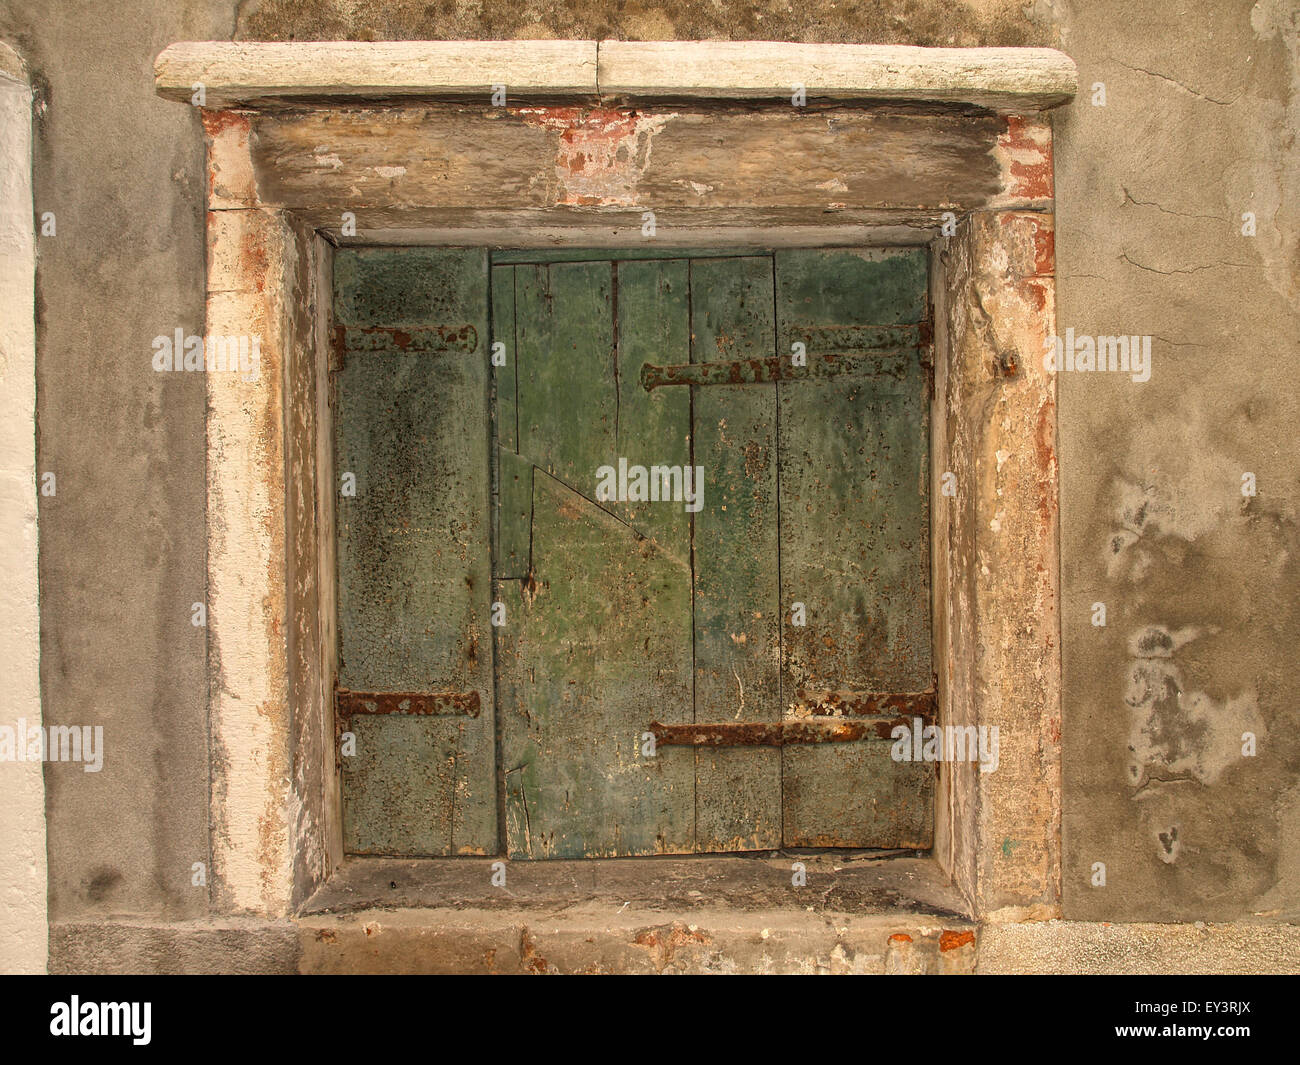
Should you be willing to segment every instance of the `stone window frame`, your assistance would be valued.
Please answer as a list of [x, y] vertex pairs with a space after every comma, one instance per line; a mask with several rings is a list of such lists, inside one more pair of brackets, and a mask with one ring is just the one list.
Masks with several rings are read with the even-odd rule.
[[[39, 672], [40, 661], [38, 470], [36, 464], [36, 225], [33, 172], [33, 92], [28, 69], [18, 51], [0, 40], [0, 545], [0, 661], [6, 662], [6, 727], [25, 719], [30, 730], [44, 725]], [[0, 855], [0, 896], [5, 900], [0, 912], [0, 954], [7, 972], [44, 973], [47, 961], [47, 852], [43, 763], [29, 761], [0, 766]]]
[[[1078, 83], [1073, 61], [1054, 49], [943, 49], [760, 42], [483, 41], [376, 43], [178, 43], [159, 54], [155, 80], [160, 95], [201, 106], [208, 153], [206, 334], [261, 336], [259, 375], [208, 372], [207, 483], [212, 879], [216, 912], [291, 917], [344, 865], [334, 730], [333, 482], [328, 390], [331, 251], [342, 243], [611, 248], [637, 242], [644, 210], [655, 210], [660, 242], [681, 246], [913, 245], [930, 247], [935, 389], [931, 415], [933, 629], [941, 723], [999, 726], [999, 769], [941, 765], [931, 866], [977, 920], [1043, 919], [1060, 916], [1060, 673], [1056, 384], [1040, 357], [1056, 326], [1051, 125], [1043, 111], [1072, 100]], [[712, 186], [678, 178], [652, 203], [640, 186], [677, 127], [708, 130], [719, 167], [754, 158], [789, 167], [791, 158], [755, 132], [765, 122], [800, 136], [811, 160], [824, 149], [882, 187], [846, 190], [862, 202], [833, 202], [837, 184], [793, 208], [754, 183], [748, 197], [719, 203]], [[957, 129], [986, 180], [979, 189], [939, 189], [906, 160]], [[488, 104], [494, 85], [507, 91], [503, 123]], [[857, 140], [828, 130], [880, 122]], [[356, 236], [343, 236], [342, 212], [356, 215]], [[808, 105], [795, 109], [791, 94], [802, 86]]]

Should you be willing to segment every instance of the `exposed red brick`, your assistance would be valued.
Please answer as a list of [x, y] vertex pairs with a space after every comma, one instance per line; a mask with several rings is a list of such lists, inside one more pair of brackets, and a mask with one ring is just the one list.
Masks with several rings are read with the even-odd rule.
[[973, 931], [956, 931], [946, 930], [941, 933], [940, 940], [940, 952], [946, 952], [951, 951], [974, 942], [975, 937]]
[[232, 111], [213, 111], [204, 109], [200, 111], [206, 135], [212, 138], [232, 130], [236, 131], [246, 135], [250, 128], [250, 120], [248, 115]]
[[1048, 216], [1044, 218], [1035, 218], [1031, 220], [1034, 249], [1034, 268], [1036, 277], [1050, 277], [1054, 275], [1055, 267], [1054, 228], [1051, 218]]
[[1028, 122], [1020, 116], [1007, 116], [1007, 131], [998, 140], [999, 149], [1008, 157], [1008, 169], [1012, 182], [1009, 192], [1015, 196], [1030, 199], [1050, 199], [1053, 195], [1053, 174], [1050, 129], [1039, 122]]
[[663, 118], [647, 118], [635, 110], [606, 108], [534, 107], [513, 109], [524, 121], [557, 132], [559, 139], [556, 161], [558, 185], [558, 204], [571, 206], [630, 205], [636, 202], [635, 188], [648, 152], [648, 140]]

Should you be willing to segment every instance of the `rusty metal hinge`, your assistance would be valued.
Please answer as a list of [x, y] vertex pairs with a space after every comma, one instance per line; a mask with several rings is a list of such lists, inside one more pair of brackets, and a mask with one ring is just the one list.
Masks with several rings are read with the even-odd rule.
[[664, 365], [644, 364], [640, 382], [647, 391], [663, 386], [676, 385], [761, 384], [783, 381], [817, 380], [846, 375], [904, 378], [911, 360], [922, 343], [922, 324], [803, 327], [791, 335], [800, 340], [803, 359], [796, 365], [794, 353], [736, 360]]
[[364, 692], [338, 688], [335, 692], [335, 709], [336, 731], [341, 731], [344, 723], [354, 715], [459, 716], [478, 717], [481, 710], [480, 692], [429, 691], [409, 692], [386, 691], [382, 692]]
[[911, 728], [917, 719], [928, 725], [936, 719], [937, 693], [933, 689], [922, 692], [854, 692], [838, 691], [816, 692], [800, 689], [797, 693], [797, 706], [808, 715], [778, 722], [730, 722], [675, 724], [651, 723], [649, 727], [658, 745], [673, 746], [743, 747], [770, 747], [859, 741], [866, 739], [893, 739], [893, 730], [901, 726]]
[[409, 352], [457, 352], [467, 354], [473, 353], [478, 347], [477, 329], [472, 323], [451, 326], [401, 327], [373, 326], [364, 327], [341, 325], [335, 325], [336, 342], [352, 352], [402, 353]]
[[795, 694], [796, 705], [802, 710], [817, 716], [874, 716], [897, 715], [920, 716], [929, 724], [935, 716], [937, 707], [937, 692], [933, 688], [922, 692], [870, 692], [797, 690]]
[[842, 719], [813, 718], [767, 723], [720, 723], [668, 724], [652, 722], [649, 727], [658, 746], [747, 747], [782, 747], [791, 745], [848, 742], [874, 738], [888, 739], [896, 726], [909, 724], [905, 718], [860, 719], [853, 721]]
[[471, 354], [478, 349], [478, 336], [476, 327], [472, 324], [425, 327], [351, 326], [333, 323], [330, 332], [330, 372], [338, 372], [344, 368], [348, 353], [361, 354], [441, 353], [448, 352]]
[[733, 361], [667, 365], [643, 364], [640, 381], [647, 392], [668, 385], [691, 385], [758, 384], [824, 379], [847, 375], [903, 378], [916, 348], [899, 348], [862, 351], [807, 353], [805, 364], [793, 365], [793, 355], [784, 355]]

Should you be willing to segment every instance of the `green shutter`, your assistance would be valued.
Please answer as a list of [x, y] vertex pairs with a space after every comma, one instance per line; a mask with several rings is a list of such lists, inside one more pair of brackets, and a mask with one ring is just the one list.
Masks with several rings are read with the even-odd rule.
[[[814, 708], [835, 692], [834, 703], [852, 705], [871, 693], [921, 692], [931, 687], [928, 467], [929, 435], [927, 380], [920, 357], [911, 351], [898, 374], [848, 375], [780, 384], [781, 575], [784, 618], [782, 682], [788, 704]], [[930, 845], [934, 764], [891, 761], [889, 738], [872, 738], [850, 743], [791, 745], [781, 749], [786, 846], [923, 847]], [[888, 253], [853, 251], [782, 251], [776, 257], [779, 333], [783, 351], [803, 342], [810, 360], [827, 353], [843, 358], [858, 350], [872, 327], [912, 326], [916, 348], [926, 311], [926, 251]], [[806, 626], [790, 625], [790, 605], [797, 600], [806, 606]]]
[[[493, 680], [490, 630], [488, 267], [484, 251], [420, 250], [340, 250], [335, 259], [335, 333], [343, 364], [334, 377], [337, 473], [355, 475], [356, 495], [338, 495], [339, 725], [356, 735], [356, 755], [342, 758], [344, 849], [359, 854], [440, 855], [497, 851]], [[455, 695], [460, 699], [420, 700], [436, 694]]]
[[[596, 501], [598, 468], [616, 464], [621, 450], [663, 449], [666, 457], [686, 449], [688, 407], [678, 399], [648, 396], [620, 366], [620, 341], [632, 351], [671, 345], [686, 351], [685, 264], [632, 265], [621, 279], [609, 261], [515, 266], [519, 455], [503, 464], [531, 470], [531, 570], [525, 580], [499, 581], [509, 620], [498, 632], [508, 848], [513, 857], [577, 857], [689, 852], [694, 844], [693, 774], [687, 765], [641, 755], [642, 734], [656, 714], [690, 715], [690, 601], [689, 528], [683, 517]], [[496, 316], [493, 328], [504, 333], [506, 322]]]
[[[357, 475], [357, 497], [339, 497], [340, 706], [359, 747], [344, 765], [344, 840], [350, 853], [422, 855], [496, 852], [498, 802], [505, 813], [503, 849], [514, 858], [587, 857], [768, 849], [780, 846], [925, 847], [930, 845], [935, 766], [892, 760], [889, 727], [899, 716], [931, 723], [934, 700], [930, 642], [926, 252], [849, 250], [639, 257], [635, 252], [488, 253], [407, 249], [340, 252], [336, 261], [336, 334], [345, 354], [336, 378], [337, 470]], [[704, 469], [703, 505], [601, 498], [600, 470], [626, 465]], [[503, 625], [488, 625], [493, 600], [504, 606]]]

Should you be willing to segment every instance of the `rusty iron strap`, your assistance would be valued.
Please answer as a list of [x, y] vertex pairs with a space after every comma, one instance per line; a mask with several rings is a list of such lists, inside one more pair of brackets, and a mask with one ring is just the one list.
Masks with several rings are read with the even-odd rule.
[[743, 747], [781, 747], [793, 745], [851, 742], [867, 739], [891, 739], [893, 729], [900, 726], [910, 727], [912, 722], [903, 716], [873, 719], [843, 720], [809, 719], [767, 723], [746, 723], [666, 724], [652, 722], [649, 727], [658, 745], [671, 746]]
[[796, 703], [814, 716], [827, 717], [891, 715], [921, 716], [928, 725], [936, 717], [937, 693], [933, 690], [918, 692], [880, 692], [816, 691], [800, 689], [796, 691]]
[[336, 715], [340, 720], [357, 714], [379, 715], [384, 714], [420, 716], [461, 716], [478, 717], [480, 712], [480, 697], [478, 691], [460, 692], [358, 692], [340, 688], [336, 690]]
[[664, 365], [644, 364], [641, 371], [641, 382], [646, 391], [669, 385], [692, 385], [759, 384], [824, 379], [842, 376], [863, 376], [904, 378], [910, 362], [917, 357], [917, 347], [831, 352], [807, 352], [805, 365], [794, 365], [792, 354], [731, 361]]

